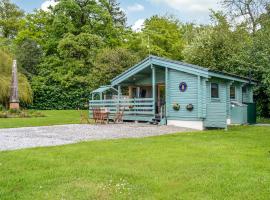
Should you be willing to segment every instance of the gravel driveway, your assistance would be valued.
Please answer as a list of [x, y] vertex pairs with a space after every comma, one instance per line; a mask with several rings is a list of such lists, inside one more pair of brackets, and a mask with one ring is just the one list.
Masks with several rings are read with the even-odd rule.
[[44, 146], [53, 146], [58, 145], [69, 144], [78, 142], [82, 141], [97, 140], [113, 139], [122, 138], [135, 138], [152, 136], [161, 135], [179, 132], [192, 131], [189, 129], [170, 126], [159, 126], [144, 124], [110, 124], [108, 125], [64, 125], [54, 126], [34, 127], [20, 128], [0, 129], [0, 151], [6, 150], [10, 150], [26, 148]]

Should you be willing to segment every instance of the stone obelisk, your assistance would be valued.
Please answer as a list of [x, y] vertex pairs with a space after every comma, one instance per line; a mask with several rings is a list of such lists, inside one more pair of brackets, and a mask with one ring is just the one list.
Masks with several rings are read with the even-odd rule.
[[18, 109], [20, 108], [19, 103], [18, 88], [18, 84], [17, 67], [17, 61], [15, 60], [13, 60], [12, 73], [11, 85], [10, 96], [10, 109]]

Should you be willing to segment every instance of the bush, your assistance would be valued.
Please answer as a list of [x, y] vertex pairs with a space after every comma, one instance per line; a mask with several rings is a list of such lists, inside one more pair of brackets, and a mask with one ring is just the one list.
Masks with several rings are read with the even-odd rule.
[[31, 118], [40, 117], [44, 117], [46, 116], [42, 113], [38, 111], [32, 110], [29, 111], [25, 110], [21, 110], [11, 109], [7, 111], [0, 111], [0, 118]]

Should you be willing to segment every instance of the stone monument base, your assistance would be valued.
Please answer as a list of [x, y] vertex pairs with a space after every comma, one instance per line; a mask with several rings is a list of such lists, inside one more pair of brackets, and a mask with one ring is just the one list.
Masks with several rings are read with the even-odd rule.
[[19, 103], [13, 103], [15, 102], [11, 103], [10, 104], [9, 108], [15, 110], [19, 110], [20, 108]]

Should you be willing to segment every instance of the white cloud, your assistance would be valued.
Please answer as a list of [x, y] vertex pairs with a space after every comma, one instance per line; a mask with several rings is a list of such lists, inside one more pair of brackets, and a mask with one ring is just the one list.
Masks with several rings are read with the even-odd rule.
[[48, 0], [44, 2], [43, 2], [41, 6], [41, 9], [45, 11], [49, 11], [49, 7], [52, 6], [53, 7], [59, 2], [55, 2], [54, 0]]
[[143, 11], [144, 10], [144, 6], [140, 4], [137, 3], [133, 5], [127, 7], [127, 12], [136, 12]]
[[209, 9], [213, 8], [213, 9], [218, 7], [218, 5], [217, 0], [149, 0], [153, 3], [158, 4], [163, 3], [176, 10], [183, 11], [183, 10], [191, 12], [209, 13]]
[[131, 28], [132, 28], [132, 30], [136, 32], [140, 32], [144, 26], [145, 19], [138, 19]]

